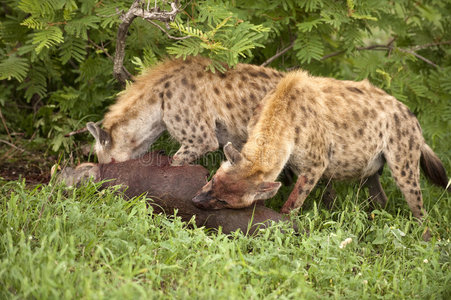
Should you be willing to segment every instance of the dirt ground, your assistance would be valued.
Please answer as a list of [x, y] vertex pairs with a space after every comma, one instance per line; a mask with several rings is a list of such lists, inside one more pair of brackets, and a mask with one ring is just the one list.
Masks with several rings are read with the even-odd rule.
[[57, 159], [53, 156], [49, 156], [44, 153], [24, 151], [12, 148], [6, 145], [0, 145], [0, 180], [13, 181], [11, 180], [25, 179], [27, 184], [33, 184], [48, 183], [50, 179], [50, 172], [52, 165], [56, 163]]

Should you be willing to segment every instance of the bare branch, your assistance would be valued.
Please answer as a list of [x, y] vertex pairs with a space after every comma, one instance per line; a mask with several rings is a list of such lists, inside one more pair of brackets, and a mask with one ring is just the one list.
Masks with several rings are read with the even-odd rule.
[[442, 45], [451, 44], [451, 41], [449, 40], [447, 41], [438, 42], [434, 43], [430, 43], [422, 45], [419, 45], [411, 48], [412, 51], [416, 51], [431, 47], [436, 46]]
[[[177, 6], [179, 1], [174, 1], [170, 3], [171, 11], [161, 11], [157, 8], [150, 10], [145, 10], [142, 4], [144, 2], [140, 0], [135, 0], [130, 9], [126, 14], [132, 14], [136, 17], [140, 17], [144, 19], [157, 20], [165, 22], [173, 21], [179, 10]], [[124, 21], [124, 15], [120, 18]]]
[[[420, 45], [405, 49], [406, 48], [395, 48], [393, 45], [395, 38], [393, 38], [385, 45], [373, 45], [365, 47], [359, 47], [355, 49], [360, 51], [365, 50], [374, 50], [389, 51], [389, 55], [394, 48], [404, 53], [412, 54], [419, 59], [437, 68], [441, 67], [430, 60], [419, 54], [414, 51], [428, 48], [430, 47], [448, 44], [451, 44], [451, 41], [445, 41]], [[339, 55], [345, 52], [345, 50], [341, 50], [326, 55], [321, 58], [321, 61], [331, 57]]]
[[291, 49], [293, 48], [295, 42], [294, 40], [291, 44], [282, 50], [278, 52], [273, 56], [267, 60], [263, 63], [262, 62], [261, 66], [266, 66], [270, 64], [273, 61], [287, 52]]
[[147, 19], [145, 20], [147, 21], [153, 25], [157, 27], [162, 31], [170, 38], [176, 40], [183, 40], [189, 38], [193, 37], [192, 36], [176, 37], [173, 36], [169, 34], [166, 30], [156, 23], [151, 20]]
[[[87, 127], [86, 126], [84, 127], [79, 129], [71, 132], [64, 135], [64, 137], [68, 137], [88, 131]], [[99, 121], [94, 124], [99, 125], [102, 123], [103, 119]]]
[[323, 56], [323, 58], [322, 56], [320, 60], [324, 60], [329, 58], [332, 57], [339, 55], [345, 52], [345, 50], [338, 50], [340, 51], [333, 52], [329, 54]]
[[[110, 60], [114, 62], [114, 59], [103, 46], [104, 45], [100, 46], [98, 45], [90, 39], [88, 37], [88, 41], [96, 48], [102, 51]], [[122, 66], [123, 71], [127, 76], [129, 79], [133, 79], [133, 75], [127, 70], [125, 66]]]
[[[355, 49], [360, 51], [364, 50], [375, 50], [384, 51], [388, 50], [390, 51], [394, 48], [393, 45], [395, 38], [391, 38], [387, 44], [380, 44], [372, 45], [364, 47], [358, 47]], [[261, 65], [261, 66], [265, 66], [269, 64], [276, 59], [287, 52], [288, 51], [293, 48], [294, 44], [294, 40], [291, 44], [284, 49], [277, 53], [262, 64]], [[346, 50], [340, 50], [323, 56], [320, 60], [323, 60], [342, 54], [346, 52]]]
[[27, 152], [27, 151], [7, 141], [2, 139], [0, 139], [0, 142], [5, 144], [15, 149], [20, 151], [21, 152]]
[[170, 3], [171, 9], [170, 11], [162, 11], [158, 8], [154, 8], [150, 10], [145, 8], [146, 4], [144, 0], [135, 0], [128, 11], [120, 17], [122, 22], [119, 26], [117, 34], [117, 40], [114, 60], [113, 75], [118, 81], [124, 85], [126, 80], [131, 78], [131, 75], [124, 70], [123, 65], [125, 54], [125, 41], [129, 26], [136, 17], [140, 17], [148, 21], [152, 20], [156, 20], [167, 23], [174, 20], [176, 15], [180, 11], [178, 7], [178, 0], [176, 0]]
[[[387, 50], [391, 51], [394, 47], [393, 48], [393, 43], [395, 39], [396, 38], [391, 38], [388, 43], [384, 45], [378, 44], [368, 46], [364, 47], [358, 47], [355, 49], [360, 51], [364, 50], [381, 50], [385, 51]], [[333, 52], [322, 57], [320, 60], [324, 60], [328, 58], [342, 54], [347, 51], [343, 50], [338, 50], [340, 51]]]
[[437, 68], [441, 68], [440, 67], [428, 59], [420, 55], [414, 51], [409, 49], [405, 49], [399, 48], [397, 49], [402, 52], [411, 54], [429, 64]]
[[98, 45], [93, 41], [89, 38], [88, 37], [88, 42], [92, 45], [99, 50], [101, 50], [109, 59], [113, 61], [114, 59], [103, 46], [100, 46]]
[[6, 121], [2, 113], [1, 108], [0, 111], [0, 117], [2, 121], [2, 122], [7, 134], [10, 141], [11, 142], [13, 141], [11, 135], [7, 126]]
[[134, 18], [136, 17], [131, 10], [134, 7], [139, 5], [141, 1], [135, 1], [128, 12], [120, 17], [122, 22], [119, 26], [117, 34], [117, 38], [115, 55], [114, 59], [113, 74], [116, 79], [124, 86], [126, 79], [131, 78], [123, 71], [123, 62], [125, 54], [125, 41], [127, 32], [130, 25]]

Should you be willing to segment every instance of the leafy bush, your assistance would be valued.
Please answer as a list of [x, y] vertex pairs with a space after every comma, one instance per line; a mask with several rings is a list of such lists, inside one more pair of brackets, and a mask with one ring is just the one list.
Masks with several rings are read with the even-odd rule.
[[[179, 1], [180, 11], [172, 22], [164, 23], [156, 21], [151, 24], [140, 17], [135, 19], [128, 31], [124, 65], [134, 75], [166, 56], [204, 55], [215, 59], [211, 69], [223, 70], [222, 61], [232, 66], [239, 61], [260, 64], [284, 49], [284, 54], [273, 60], [271, 66], [284, 70], [296, 67], [306, 69], [315, 75], [330, 76], [341, 79], [361, 80], [366, 78], [407, 104], [419, 117], [428, 138], [435, 144], [440, 145], [450, 138], [451, 112], [451, 64], [450, 60], [451, 26], [451, 4], [447, 1], [415, 1], [361, 0], [334, 1], [318, 0], [301, 1], [239, 0], [233, 1], [202, 0], [198, 1]], [[121, 13], [127, 12], [133, 1], [92, 0], [6, 0], [0, 8], [0, 76], [2, 87], [0, 94], [0, 107], [11, 131], [47, 138], [53, 151], [72, 151], [74, 137], [64, 137], [64, 133], [80, 128], [87, 121], [100, 120], [108, 104], [112, 102], [121, 86], [112, 76], [117, 31]], [[142, 1], [143, 9], [158, 7], [162, 11], [172, 9], [167, 1]], [[0, 133], [7, 133], [3, 125]]]

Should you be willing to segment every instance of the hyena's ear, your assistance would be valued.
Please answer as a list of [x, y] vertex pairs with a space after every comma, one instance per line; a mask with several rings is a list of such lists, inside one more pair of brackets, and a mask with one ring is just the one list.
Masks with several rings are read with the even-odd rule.
[[104, 147], [108, 147], [111, 143], [111, 139], [109, 134], [98, 126], [98, 125], [92, 122], [87, 122], [86, 126], [89, 132], [92, 134], [96, 141], [98, 143]]
[[281, 183], [279, 182], [263, 182], [258, 185], [256, 195], [254, 199], [255, 200], [263, 200], [268, 199], [276, 195], [277, 192], [281, 185]]
[[240, 152], [236, 149], [234, 147], [231, 142], [229, 142], [224, 146], [223, 150], [227, 160], [233, 165], [237, 164], [238, 163], [242, 160], [242, 156]]

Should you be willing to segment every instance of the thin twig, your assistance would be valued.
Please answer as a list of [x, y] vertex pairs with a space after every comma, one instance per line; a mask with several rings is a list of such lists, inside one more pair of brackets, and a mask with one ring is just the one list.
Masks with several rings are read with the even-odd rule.
[[[98, 45], [90, 39], [88, 37], [88, 41], [95, 47], [103, 52], [110, 60], [114, 62], [114, 59], [103, 46], [104, 45], [100, 46]], [[125, 66], [122, 66], [124, 73], [127, 74], [128, 78], [133, 78], [133, 75], [127, 70]]]
[[339, 50], [323, 56], [320, 60], [324, 60], [329, 58], [332, 57], [339, 55], [345, 52], [345, 50]]
[[169, 34], [166, 30], [156, 23], [151, 20], [147, 19], [145, 20], [147, 21], [153, 25], [157, 27], [162, 31], [170, 38], [176, 40], [183, 40], [189, 38], [193, 37], [192, 36], [176, 37], [173, 36]]
[[6, 151], [0, 158], [0, 161], [4, 161], [8, 156], [8, 159], [12, 157], [12, 156], [16, 150], [16, 149], [11, 147], [10, 150]]
[[442, 45], [451, 44], [451, 41], [449, 40], [445, 41], [439, 42], [425, 44], [423, 45], [419, 45], [411, 48], [412, 51], [416, 51], [431, 47], [436, 46]]
[[[68, 137], [88, 131], [87, 127], [86, 126], [84, 127], [79, 129], [68, 133], [64, 135], [64, 137]], [[99, 125], [102, 123], [103, 119], [99, 121], [94, 124]]]
[[[355, 49], [360, 51], [365, 50], [380, 50], [385, 51], [389, 50], [389, 55], [394, 48], [404, 53], [412, 54], [419, 59], [437, 68], [441, 67], [430, 60], [419, 54], [414, 51], [424, 49], [431, 47], [440, 45], [451, 44], [451, 41], [446, 41], [421, 45], [410, 48], [404, 49], [406, 48], [396, 48], [393, 46], [394, 38], [393, 38], [385, 45], [373, 45], [365, 47], [359, 47]], [[341, 50], [326, 55], [321, 58], [321, 61], [331, 57], [339, 55], [345, 52], [345, 50]]]
[[2, 113], [1, 107], [0, 109], [0, 117], [2, 121], [2, 122], [7, 134], [10, 141], [12, 143], [13, 141], [8, 128], [6, 122], [6, 121]]
[[441, 68], [439, 66], [428, 59], [420, 55], [414, 51], [409, 49], [405, 49], [399, 48], [397, 49], [402, 52], [411, 54], [429, 64], [437, 68]]
[[[387, 50], [391, 50], [393, 47], [394, 38], [391, 38], [387, 44], [377, 44], [364, 47], [358, 47], [355, 49], [359, 51], [366, 50], [383, 50], [383, 51]], [[347, 51], [345, 50], [338, 50], [340, 51], [333, 52], [322, 57], [320, 60], [324, 60], [329, 58], [335, 56], [339, 55]]]
[[103, 52], [109, 59], [113, 61], [114, 59], [103, 46], [100, 46], [98, 45], [93, 41], [89, 38], [88, 37], [88, 42], [92, 44], [95, 47]]
[[281, 56], [287, 52], [291, 49], [293, 48], [295, 41], [291, 41], [293, 42], [288, 46], [282, 50], [278, 52], [273, 56], [267, 60], [263, 63], [262, 62], [261, 66], [266, 66], [268, 65], [276, 59]]
[[0, 139], [0, 142], [6, 144], [15, 149], [20, 151], [21, 152], [27, 152], [27, 151], [15, 145], [14, 144], [2, 139]]

